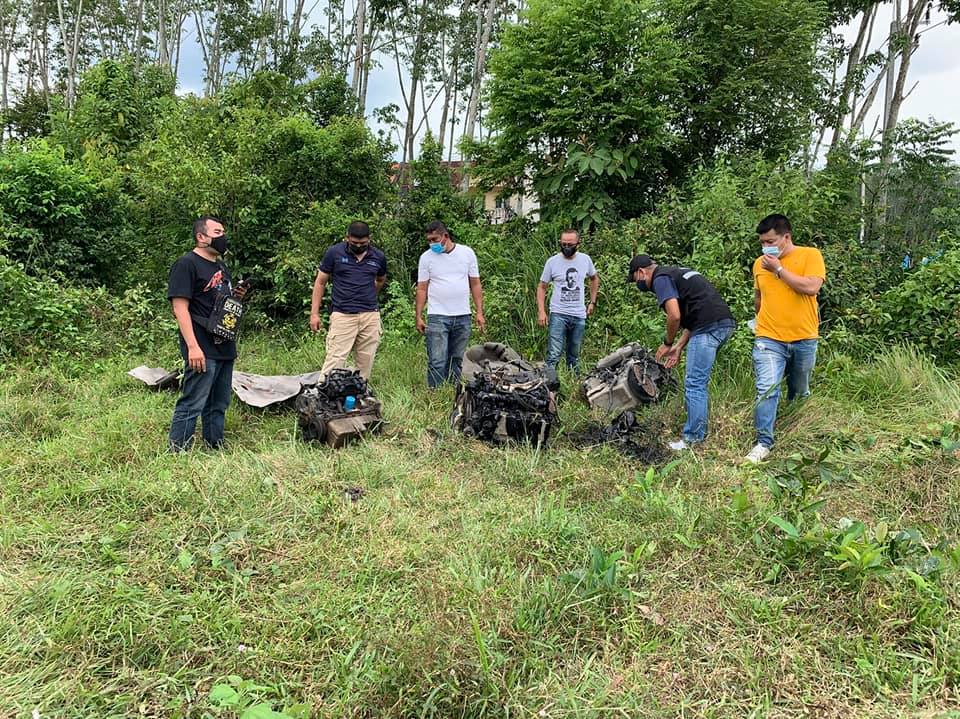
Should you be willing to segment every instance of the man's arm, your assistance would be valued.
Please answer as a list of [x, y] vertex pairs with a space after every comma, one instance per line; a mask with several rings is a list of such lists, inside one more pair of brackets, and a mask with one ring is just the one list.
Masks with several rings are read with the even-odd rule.
[[780, 271], [778, 274], [780, 280], [784, 282], [796, 292], [804, 295], [815, 296], [819, 293], [824, 281], [821, 277], [801, 275], [791, 272], [781, 265]]
[[317, 274], [312, 292], [311, 303], [310, 325], [311, 331], [318, 332], [322, 324], [320, 313], [320, 306], [325, 290], [326, 284], [331, 276], [321, 270]]
[[386, 274], [375, 277], [375, 281], [374, 281], [376, 292], [379, 293], [385, 285], [386, 281]]
[[536, 303], [538, 315], [538, 324], [544, 327], [547, 323], [547, 316], [545, 308], [545, 302], [547, 285], [544, 281], [539, 281], [536, 290]]
[[416, 328], [419, 333], [423, 334], [426, 328], [426, 324], [422, 316], [427, 297], [429, 281], [422, 281], [417, 283], [415, 299], [415, 316]]
[[755, 294], [754, 301], [755, 311], [755, 315], [759, 315], [761, 304], [761, 293], [759, 289], [755, 287]]
[[590, 298], [587, 309], [588, 316], [593, 313], [592, 306], [595, 310], [597, 299], [600, 279], [598, 274], [594, 274], [590, 279]]
[[677, 335], [680, 324], [681, 317], [678, 300], [672, 297], [663, 303], [663, 307], [667, 320], [663, 342], [657, 350], [655, 356], [658, 361], [665, 359], [664, 364], [669, 367], [675, 365], [679, 359], [682, 346], [678, 349], [677, 344]]
[[469, 282], [470, 290], [474, 305], [476, 314], [476, 321], [478, 326], [481, 331], [485, 331], [485, 317], [483, 311], [483, 297], [481, 281], [479, 277], [469, 277]]
[[680, 326], [681, 316], [678, 300], [674, 299], [667, 299], [663, 306], [667, 321], [664, 339], [664, 344], [668, 345], [672, 345], [676, 338]]
[[186, 345], [188, 354], [187, 361], [190, 368], [199, 372], [205, 372], [205, 356], [196, 338], [189, 310], [189, 299], [182, 297], [174, 297], [171, 299], [173, 312]]
[[760, 261], [763, 268], [773, 273], [797, 293], [812, 296], [817, 295], [824, 281], [822, 277], [816, 276], [807, 276], [792, 272], [785, 267], [778, 259], [771, 256], [763, 256]]

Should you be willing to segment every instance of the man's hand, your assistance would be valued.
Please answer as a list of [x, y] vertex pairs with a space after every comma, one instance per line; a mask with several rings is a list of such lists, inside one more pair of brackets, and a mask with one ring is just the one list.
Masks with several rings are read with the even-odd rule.
[[596, 303], [591, 301], [587, 306], [586, 312], [588, 317], [593, 315], [592, 314], [594, 313], [595, 309]]
[[481, 332], [485, 332], [486, 328], [486, 321], [483, 312], [476, 312], [476, 322]]
[[419, 314], [416, 318], [416, 331], [422, 335], [425, 334], [426, 328], [426, 323], [423, 319]]
[[665, 367], [671, 368], [677, 365], [680, 359], [683, 349], [677, 345], [674, 345], [664, 356], [662, 360], [661, 360]]
[[782, 267], [782, 262], [777, 257], [769, 255], [763, 255], [761, 258], [761, 264], [762, 268], [772, 272], [775, 272]]
[[318, 313], [312, 313], [310, 317], [310, 328], [313, 333], [316, 333], [321, 330], [323, 325], [321, 315]]
[[661, 344], [659, 348], [656, 350], [655, 357], [657, 361], [666, 364], [665, 358], [674, 351], [674, 346], [663, 344]]
[[247, 287], [241, 285], [234, 288], [233, 293], [233, 297], [240, 300], [244, 299], [247, 293], [248, 289]]
[[205, 356], [198, 344], [188, 348], [188, 355], [187, 359], [188, 365], [191, 369], [197, 372], [203, 373], [206, 371]]
[[544, 327], [546, 326], [548, 321], [548, 317], [546, 313], [542, 311], [538, 311], [538, 322], [539, 326]]

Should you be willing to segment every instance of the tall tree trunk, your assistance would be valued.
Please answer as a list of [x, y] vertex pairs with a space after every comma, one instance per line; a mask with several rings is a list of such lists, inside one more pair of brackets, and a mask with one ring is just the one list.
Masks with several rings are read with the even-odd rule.
[[856, 87], [855, 72], [862, 61], [868, 50], [868, 37], [878, 6], [875, 5], [864, 11], [855, 41], [848, 54], [845, 73], [838, 104], [838, 114], [834, 124], [832, 137], [828, 153], [834, 151], [839, 143], [843, 134], [844, 120], [848, 112], [852, 115], [851, 97], [855, 96]]
[[356, 0], [354, 23], [354, 42], [355, 46], [354, 53], [353, 72], [351, 80], [351, 88], [358, 102], [362, 91], [363, 75], [363, 69], [365, 62], [365, 31], [366, 9], [366, 0]]
[[64, 4], [64, 0], [57, 0], [57, 5], [59, 21], [59, 28], [64, 51], [67, 77], [66, 104], [68, 111], [72, 111], [75, 101], [77, 65], [80, 35], [83, 13], [83, 0], [79, 0], [75, 19], [73, 24], [72, 35], [68, 35]]
[[[487, 47], [492, 29], [497, 0], [487, 0], [485, 16], [482, 20], [479, 20], [472, 79], [471, 84], [470, 98], [464, 123], [464, 137], [471, 140], [473, 139], [478, 111], [480, 91], [485, 65]], [[464, 171], [462, 183], [462, 190], [466, 191], [469, 187], [469, 175]]]

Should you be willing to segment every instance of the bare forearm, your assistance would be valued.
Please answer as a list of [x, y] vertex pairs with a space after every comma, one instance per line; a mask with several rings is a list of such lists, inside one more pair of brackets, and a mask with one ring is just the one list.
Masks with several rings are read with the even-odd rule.
[[325, 290], [326, 281], [318, 278], [315, 283], [313, 288], [311, 300], [311, 315], [319, 314], [321, 303]]
[[599, 281], [599, 275], [595, 275], [591, 278], [590, 291], [590, 298], [589, 302], [595, 304], [597, 300], [598, 295]]
[[470, 289], [475, 309], [478, 314], [483, 314], [483, 301], [482, 286], [479, 278], [470, 278]]
[[543, 283], [539, 283], [536, 290], [536, 300], [538, 312], [545, 315], [545, 302], [546, 292], [545, 287]]
[[786, 283], [792, 289], [800, 294], [809, 295], [813, 296], [817, 295], [823, 283], [821, 278], [813, 276], [805, 276], [790, 272], [784, 267], [780, 272], [780, 280]]
[[680, 317], [674, 317], [668, 316], [667, 320], [665, 336], [665, 343], [671, 343], [676, 340], [677, 335], [680, 325]]
[[172, 307], [181, 333], [187, 346], [190, 347], [199, 347], [192, 324], [192, 319], [189, 312], [189, 302], [181, 298], [174, 298]]
[[415, 317], [421, 317], [427, 298], [427, 289], [425, 285], [418, 284], [415, 297]]

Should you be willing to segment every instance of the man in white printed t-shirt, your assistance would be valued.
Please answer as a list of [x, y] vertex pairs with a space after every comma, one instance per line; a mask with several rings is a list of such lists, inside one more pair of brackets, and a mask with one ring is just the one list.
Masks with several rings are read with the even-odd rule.
[[[485, 331], [482, 289], [476, 256], [471, 248], [453, 241], [446, 226], [441, 221], [433, 221], [426, 227], [426, 234], [430, 247], [419, 258], [415, 311], [417, 331], [425, 335], [428, 362], [427, 383], [431, 390], [446, 381], [458, 382], [461, 374], [462, 358], [471, 335], [471, 320], [470, 299], [472, 295], [478, 328]], [[422, 316], [425, 303], [427, 307], [427, 322]]]
[[[579, 232], [573, 228], [562, 231], [560, 238], [560, 252], [550, 257], [545, 264], [536, 292], [539, 326], [548, 326], [548, 318], [545, 308], [545, 300], [548, 283], [553, 286], [550, 304], [546, 366], [555, 368], [565, 350], [567, 365], [579, 375], [579, 356], [587, 317], [595, 311], [599, 284], [599, 276], [589, 255], [578, 251], [579, 241]], [[584, 306], [586, 279], [590, 280], [590, 300]]]

